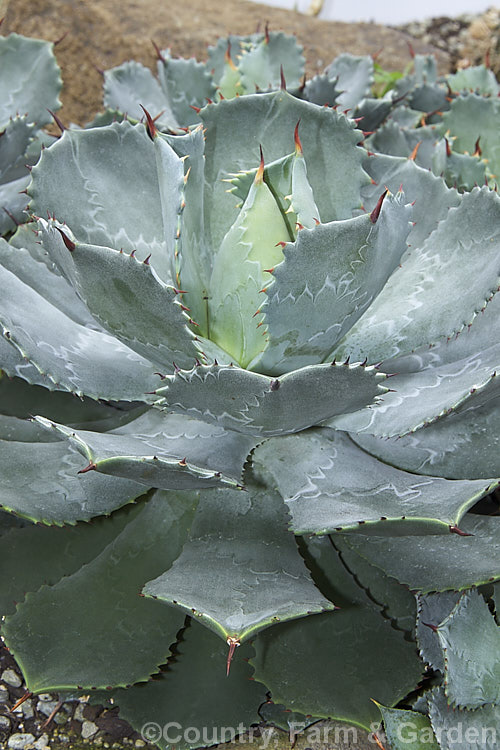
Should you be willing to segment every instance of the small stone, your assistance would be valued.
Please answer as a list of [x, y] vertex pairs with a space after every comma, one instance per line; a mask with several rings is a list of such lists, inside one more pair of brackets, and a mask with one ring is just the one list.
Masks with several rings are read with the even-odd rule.
[[85, 720], [82, 725], [81, 734], [83, 739], [87, 739], [93, 736], [98, 730], [98, 726], [93, 722]]
[[48, 717], [54, 710], [58, 705], [58, 701], [54, 700], [46, 701], [48, 700], [42, 701], [39, 695], [40, 699], [38, 702], [36, 707], [38, 711]]
[[139, 739], [138, 738], [135, 742], [135, 747], [138, 748], [142, 748], [146, 746], [146, 744], [143, 740]]
[[24, 750], [25, 747], [33, 743], [35, 739], [34, 735], [27, 733], [17, 733], [12, 735], [11, 735], [8, 741], [8, 747], [12, 750]]
[[53, 719], [56, 724], [61, 726], [62, 725], [67, 723], [69, 717], [66, 715], [61, 711], [57, 712]]
[[49, 738], [47, 734], [43, 734], [40, 738], [38, 738], [34, 744], [34, 746], [35, 750], [47, 750], [45, 749], [49, 747]]
[[1, 685], [0, 686], [0, 703], [5, 703], [9, 701], [9, 694], [8, 690], [5, 686]]
[[28, 699], [22, 704], [19, 708], [23, 715], [24, 719], [30, 719], [34, 717], [34, 713], [33, 704], [32, 700]]
[[3, 671], [1, 676], [1, 680], [8, 685], [12, 687], [19, 687], [22, 685], [22, 681], [19, 675], [12, 669], [7, 669]]
[[8, 717], [3, 715], [0, 715], [0, 730], [9, 730], [10, 728], [10, 721]]
[[40, 701], [45, 702], [54, 701], [54, 699], [52, 695], [48, 693], [39, 694], [39, 696], [38, 697]]
[[76, 707], [73, 718], [78, 721], [83, 722], [85, 718], [83, 712], [86, 705], [85, 703], [79, 702]]

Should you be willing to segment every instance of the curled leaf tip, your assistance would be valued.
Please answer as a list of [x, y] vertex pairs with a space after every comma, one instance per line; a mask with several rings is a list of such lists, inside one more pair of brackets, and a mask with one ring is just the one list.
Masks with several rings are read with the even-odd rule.
[[144, 106], [141, 103], [140, 106], [144, 113], [146, 118], [146, 126], [149, 137], [153, 140], [157, 134], [157, 129], [154, 120]]
[[97, 468], [96, 464], [92, 462], [88, 462], [90, 463], [84, 468], [78, 471], [78, 474], [82, 474], [87, 473], [87, 472], [96, 470]]
[[75, 251], [76, 245], [60, 228], [56, 226], [55, 229], [58, 231], [61, 236], [65, 246], [71, 252]]
[[466, 532], [461, 529], [456, 525], [452, 525], [448, 528], [450, 528], [450, 532], [458, 535], [461, 536], [467, 537], [468, 536], [473, 536], [473, 534]]
[[389, 192], [387, 188], [381, 195], [374, 209], [370, 214], [370, 219], [371, 223], [375, 224], [379, 217], [384, 199]]

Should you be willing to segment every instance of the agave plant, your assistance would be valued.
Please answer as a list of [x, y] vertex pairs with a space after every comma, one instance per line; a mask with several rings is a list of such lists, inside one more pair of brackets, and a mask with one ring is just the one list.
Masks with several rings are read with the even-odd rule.
[[30, 180], [28, 167], [38, 160], [42, 146], [51, 141], [40, 129], [51, 121], [51, 110], [55, 111], [61, 106], [58, 96], [61, 86], [60, 72], [53, 53], [53, 44], [39, 40], [26, 38], [17, 34], [11, 34], [7, 37], [0, 37], [0, 101], [0, 210], [0, 235], [15, 229], [16, 223], [25, 220], [26, 196], [24, 192]]
[[[159, 746], [195, 747], [217, 741], [218, 727], [247, 727], [263, 718], [283, 726], [292, 713], [306, 724], [328, 716], [368, 728], [380, 718], [377, 700], [388, 724], [401, 721], [391, 708], [429, 680], [415, 643], [416, 593], [439, 600], [430, 632], [454, 657], [454, 674], [427, 697], [434, 728], [452, 722], [445, 698], [460, 707], [470, 724], [482, 710], [498, 722], [498, 693], [479, 667], [488, 661], [499, 671], [498, 632], [485, 603], [493, 594], [486, 586], [499, 579], [498, 518], [473, 513], [476, 502], [498, 485], [498, 316], [500, 198], [485, 187], [462, 195], [409, 158], [365, 154], [355, 122], [330, 108], [320, 108], [280, 90], [210, 103], [199, 112], [202, 124], [181, 135], [162, 134], [147, 114], [147, 127], [125, 121], [98, 128], [68, 131], [40, 156], [28, 188], [32, 221], [0, 246], [3, 296], [0, 305], [2, 381], [1, 540], [6, 571], [2, 584], [3, 638], [21, 666], [30, 692], [90, 692], [102, 701], [104, 688], [135, 727], [160, 724]], [[467, 629], [488, 620], [489, 639], [474, 645], [477, 670], [469, 671], [463, 645]], [[438, 675], [440, 653], [419, 636], [419, 649]], [[160, 729], [174, 722], [182, 729], [176, 740]], [[448, 591], [466, 591], [458, 602], [446, 597]]]

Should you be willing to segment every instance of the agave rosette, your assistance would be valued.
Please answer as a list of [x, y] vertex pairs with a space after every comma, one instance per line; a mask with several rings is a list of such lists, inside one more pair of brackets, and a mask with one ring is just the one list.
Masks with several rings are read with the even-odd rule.
[[[193, 703], [203, 702], [196, 719], [202, 727], [253, 723], [269, 689], [274, 702], [312, 717], [333, 716], [368, 728], [379, 714], [370, 697], [390, 707], [416, 687], [423, 670], [411, 638], [416, 606], [408, 588], [424, 592], [466, 588], [499, 578], [497, 520], [467, 513], [496, 483], [500, 470], [497, 443], [498, 295], [500, 264], [500, 199], [485, 187], [462, 196], [410, 159], [365, 154], [355, 122], [340, 113], [299, 100], [283, 90], [209, 104], [199, 114], [203, 125], [178, 136], [122, 121], [102, 128], [65, 132], [34, 167], [29, 192], [37, 237], [27, 225], [0, 246], [3, 296], [0, 305], [2, 370], [31, 384], [3, 383], [2, 449], [1, 505], [13, 515], [46, 525], [17, 528], [7, 513], [0, 520], [6, 558], [16, 560], [16, 578], [3, 596], [4, 634], [33, 692], [109, 689], [135, 727], [156, 715], [193, 726]], [[243, 643], [226, 681], [225, 656]], [[332, 677], [332, 669], [351, 676], [350, 691]], [[31, 552], [20, 565], [18, 552], [29, 536]], [[408, 565], [397, 565], [403, 541]], [[22, 411], [40, 415], [28, 424]], [[167, 661], [157, 680], [146, 682]]]

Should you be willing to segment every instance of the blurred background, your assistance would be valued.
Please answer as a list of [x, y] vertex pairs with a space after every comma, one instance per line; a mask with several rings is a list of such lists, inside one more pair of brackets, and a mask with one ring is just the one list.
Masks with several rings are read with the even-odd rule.
[[315, 15], [322, 19], [348, 22], [371, 21], [378, 23], [390, 25], [404, 24], [413, 21], [431, 17], [446, 16], [452, 17], [462, 14], [477, 14], [483, 12], [493, 4], [487, 0], [419, 0], [419, 2], [401, 2], [397, 0], [357, 0], [353, 2], [346, 0], [265, 0], [266, 4], [289, 9], [294, 9], [300, 12]]

